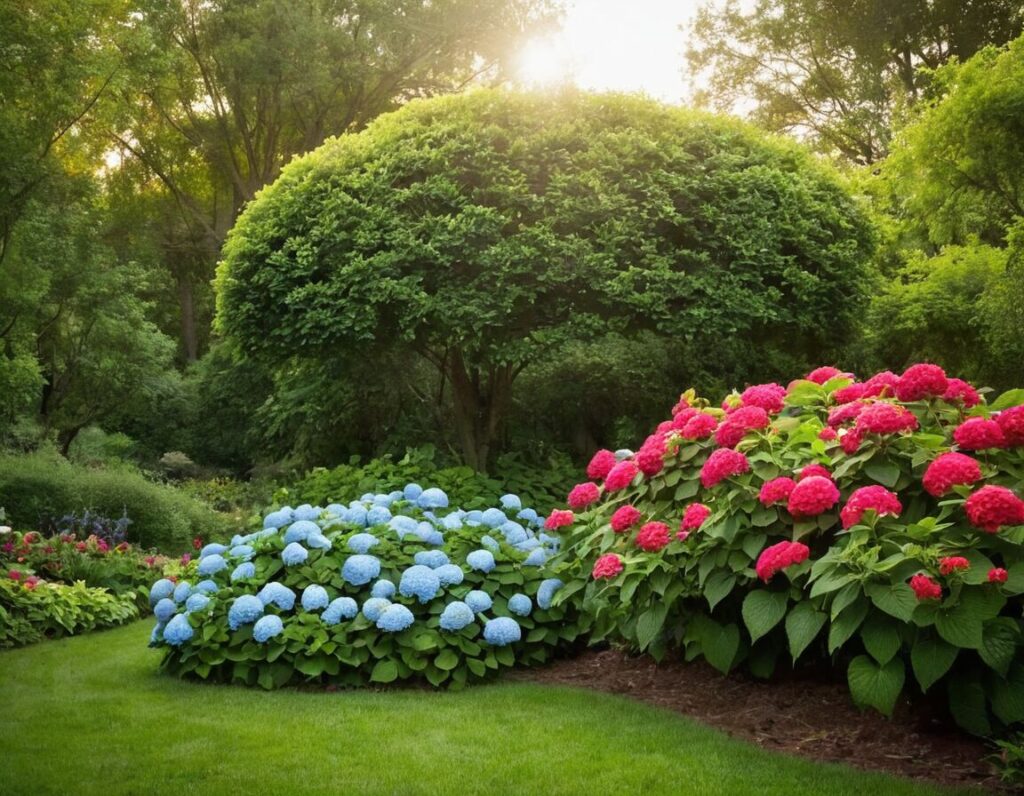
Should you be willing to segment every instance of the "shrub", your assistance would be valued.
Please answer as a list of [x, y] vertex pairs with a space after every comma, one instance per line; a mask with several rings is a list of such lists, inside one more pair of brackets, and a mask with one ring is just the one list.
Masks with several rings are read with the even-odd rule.
[[[700, 655], [724, 673], [742, 664], [756, 676], [769, 677], [783, 659], [829, 662], [845, 667], [853, 700], [890, 714], [899, 696], [945, 689], [954, 719], [969, 731], [986, 735], [996, 722], [1008, 725], [1024, 720], [1024, 662], [1021, 657], [1024, 580], [1024, 503], [1018, 495], [1024, 468], [1024, 392], [1014, 389], [987, 406], [971, 385], [947, 377], [937, 366], [916, 364], [899, 377], [885, 372], [863, 383], [826, 367], [788, 385], [758, 385], [730, 395], [719, 409], [688, 392], [636, 454], [596, 455], [590, 476], [603, 483], [599, 496], [574, 516], [565, 549], [567, 585], [558, 598], [562, 603], [583, 596], [583, 607], [596, 623], [593, 640], [614, 639], [661, 657], [670, 649], [682, 649], [689, 660]], [[655, 522], [669, 525], [671, 536], [643, 530]], [[615, 471], [634, 473], [625, 484]], [[575, 488], [575, 500], [593, 488]]]
[[559, 540], [536, 531], [541, 519], [515, 496], [504, 495], [500, 509], [447, 511], [448, 496], [438, 488], [423, 490], [412, 483], [399, 492], [368, 494], [346, 505], [284, 507], [267, 515], [262, 530], [233, 538], [229, 545], [208, 544], [177, 580], [161, 579], [149, 592], [157, 620], [151, 643], [166, 650], [162, 667], [178, 674], [272, 688], [299, 681], [326, 681], [352, 685], [410, 679], [458, 687], [509, 666], [539, 663], [575, 640], [579, 632], [574, 608], [550, 606], [561, 582], [551, 578], [545, 563]]
[[222, 531], [222, 522], [213, 511], [171, 487], [151, 482], [137, 472], [126, 469], [87, 469], [41, 455], [24, 456], [0, 456], [0, 504], [6, 507], [14, 527], [35, 528], [68, 514], [89, 510], [107, 517], [127, 515], [131, 521], [127, 531], [127, 539], [144, 547], [155, 547], [167, 551], [183, 550], [195, 535], [210, 536]]
[[124, 623], [139, 618], [139, 612], [132, 592], [116, 595], [105, 589], [87, 587], [84, 583], [80, 582], [71, 585], [44, 581], [31, 577], [21, 578], [0, 577], [0, 648], [18, 646], [49, 638], [78, 634], [95, 629]]

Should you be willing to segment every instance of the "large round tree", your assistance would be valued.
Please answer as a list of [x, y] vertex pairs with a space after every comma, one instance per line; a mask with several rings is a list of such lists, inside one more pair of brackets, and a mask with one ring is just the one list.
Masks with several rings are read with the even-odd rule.
[[250, 354], [278, 359], [335, 357], [341, 348], [406, 345], [434, 364], [451, 384], [458, 438], [468, 464], [484, 468], [506, 410], [515, 378], [540, 350], [570, 338], [645, 329], [684, 338], [711, 359], [731, 335], [814, 355], [831, 349], [850, 329], [871, 248], [870, 226], [832, 173], [796, 145], [768, 137], [736, 121], [669, 107], [640, 98], [586, 93], [526, 94], [482, 90], [459, 96], [419, 101], [378, 119], [361, 133], [342, 136], [294, 162], [248, 206], [229, 238], [218, 274], [218, 315], [221, 329]]

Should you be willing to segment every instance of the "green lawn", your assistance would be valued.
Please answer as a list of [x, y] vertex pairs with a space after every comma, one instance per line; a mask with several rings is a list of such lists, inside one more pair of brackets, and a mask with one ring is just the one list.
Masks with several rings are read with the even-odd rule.
[[522, 684], [495, 684], [453, 694], [412, 690], [323, 693], [287, 691], [273, 693], [183, 682], [155, 673], [158, 653], [147, 649], [148, 622], [0, 654], [0, 794], [115, 794], [264, 793], [385, 794], [492, 793], [523, 794], [615, 793], [734, 794], [927, 794], [938, 790], [881, 776], [765, 752], [676, 715], [616, 697], [572, 689]]

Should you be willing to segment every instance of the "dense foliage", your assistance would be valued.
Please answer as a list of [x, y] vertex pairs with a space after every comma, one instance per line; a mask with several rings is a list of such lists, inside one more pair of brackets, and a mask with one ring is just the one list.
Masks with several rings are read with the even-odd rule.
[[356, 348], [374, 365], [380, 347], [414, 352], [432, 363], [450, 386], [459, 445], [467, 464], [482, 469], [489, 461], [519, 374], [541, 352], [606, 330], [649, 330], [688, 341], [695, 351], [725, 336], [758, 338], [762, 352], [780, 348], [812, 358], [840, 344], [850, 330], [872, 240], [868, 223], [833, 175], [796, 147], [772, 140], [738, 123], [637, 98], [576, 93], [538, 95], [478, 90], [462, 96], [412, 102], [357, 134], [339, 137], [285, 167], [280, 178], [245, 209], [229, 238], [218, 274], [218, 317], [222, 330], [245, 351], [293, 368], [296, 357], [324, 361]]
[[720, 409], [688, 392], [636, 453], [600, 451], [587, 468], [592, 480], [574, 487], [559, 525], [571, 525], [564, 552], [574, 576], [557, 600], [579, 599], [596, 622], [593, 640], [616, 639], [660, 657], [677, 648], [726, 672], [740, 665], [765, 678], [786, 662], [817, 661], [845, 667], [854, 701], [890, 714], [901, 695], [946, 690], [950, 710], [960, 726], [979, 734], [1024, 720], [1024, 665], [1021, 611], [1024, 591], [1024, 502], [1018, 493], [1024, 480], [1024, 390], [1009, 391], [988, 405], [973, 387], [928, 364], [911, 366], [900, 377], [886, 371], [862, 382], [833, 368], [821, 368], [785, 387], [761, 384], [728, 396]]
[[61, 459], [37, 455], [32, 456], [0, 456], [0, 505], [4, 506], [14, 527], [28, 529], [49, 527], [67, 515], [89, 510], [105, 517], [120, 517], [126, 513], [131, 521], [126, 530], [126, 539], [143, 547], [155, 547], [168, 553], [184, 550], [195, 536], [209, 537], [222, 530], [222, 522], [215, 512], [171, 487], [151, 482], [138, 473], [127, 469], [90, 469], [72, 465]]
[[208, 544], [178, 579], [160, 579], [149, 592], [157, 622], [151, 643], [166, 650], [162, 667], [178, 674], [272, 688], [292, 682], [325, 681], [351, 685], [421, 678], [433, 685], [462, 686], [509, 666], [540, 663], [575, 640], [579, 631], [574, 607], [552, 607], [551, 600], [563, 583], [548, 574], [545, 562], [557, 547], [558, 539], [536, 531], [542, 520], [515, 495], [503, 495], [500, 506], [482, 510], [448, 510], [448, 496], [440, 489], [409, 484], [388, 494], [368, 493], [346, 505], [283, 507], [265, 516], [262, 530], [233, 538], [230, 544]]

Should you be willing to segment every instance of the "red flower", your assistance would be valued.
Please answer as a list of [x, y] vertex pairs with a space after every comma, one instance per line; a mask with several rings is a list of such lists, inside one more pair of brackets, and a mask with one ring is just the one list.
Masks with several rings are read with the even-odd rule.
[[837, 432], [832, 428], [826, 427], [821, 430], [818, 435], [819, 439], [826, 441], [831, 441], [835, 440], [838, 436]]
[[664, 468], [664, 455], [666, 451], [666, 445], [665, 436], [655, 435], [648, 438], [635, 456], [636, 464], [639, 470], [649, 477], [657, 474]]
[[192, 545], [195, 550], [200, 550], [203, 546], [203, 542], [202, 538], [197, 536], [193, 540]]
[[840, 446], [845, 453], [849, 455], [853, 455], [858, 451], [862, 441], [862, 434], [857, 428], [849, 431], [840, 437]]
[[864, 397], [881, 397], [895, 394], [895, 386], [899, 380], [898, 376], [890, 371], [883, 371], [873, 376], [864, 383], [865, 388]]
[[834, 367], [827, 366], [820, 367], [810, 372], [805, 379], [820, 385], [825, 383], [836, 376], [848, 375], [843, 373]]
[[972, 385], [965, 381], [957, 378], [949, 379], [947, 388], [942, 396], [943, 400], [950, 403], [955, 402], [961, 402], [965, 408], [970, 408], [980, 403], [981, 398], [978, 392]]
[[748, 472], [750, 468], [749, 462], [744, 454], [727, 448], [720, 448], [713, 451], [702, 467], [700, 477], [702, 485], [706, 488], [711, 488], [728, 477]]
[[642, 517], [641, 511], [630, 505], [624, 505], [615, 511], [611, 518], [611, 528], [617, 533], [624, 532], [638, 523]]
[[15, 570], [10, 570], [8, 573], [8, 577], [13, 580], [18, 581], [22, 578], [22, 572]]
[[597, 559], [592, 571], [592, 577], [595, 579], [610, 579], [615, 577], [623, 571], [622, 559], [617, 554], [606, 554]]
[[1005, 583], [1008, 578], [1008, 573], [1007, 569], [995, 567], [995, 568], [990, 569], [987, 576], [988, 582], [993, 583]]
[[924, 474], [922, 481], [925, 490], [936, 498], [945, 495], [953, 485], [972, 485], [981, 479], [982, 475], [979, 463], [971, 457], [965, 454], [954, 452], [947, 452], [940, 455], [930, 463]]
[[827, 478], [831, 480], [832, 476], [829, 470], [819, 463], [813, 463], [802, 468], [797, 479], [799, 481], [812, 476], [819, 476]]
[[1024, 405], [1003, 410], [996, 415], [995, 419], [1003, 432], [1007, 445], [1011, 447], [1024, 446]]
[[130, 549], [130, 545], [126, 542], [121, 542], [123, 543], [118, 544], [115, 550], [122, 553], [126, 552]]
[[672, 409], [672, 415], [674, 417], [692, 408], [687, 397], [683, 394]]
[[187, 565], [191, 561], [192, 557], [190, 553], [184, 553], [181, 558], [181, 565]]
[[955, 429], [953, 435], [954, 440], [961, 449], [968, 450], [980, 450], [1005, 447], [1006, 441], [1001, 427], [995, 420], [979, 417], [973, 417], [968, 419]]
[[704, 439], [712, 435], [715, 431], [718, 425], [717, 419], [712, 415], [703, 412], [699, 412], [688, 420], [682, 430], [682, 435], [685, 439], [692, 440]]
[[750, 430], [766, 428], [770, 422], [768, 414], [764, 409], [754, 406], [739, 408], [731, 413], [716, 431], [715, 437], [718, 444], [723, 447], [733, 448], [746, 434]]
[[952, 556], [948, 557], [943, 557], [939, 562], [940, 575], [947, 576], [951, 574], [968, 570], [970, 566], [968, 559], [960, 556]]
[[673, 413], [672, 427], [674, 430], [681, 431], [685, 428], [686, 423], [694, 416], [698, 413], [697, 409], [687, 406], [677, 413]]
[[39, 577], [33, 575], [25, 579], [24, 584], [24, 588], [30, 590], [34, 590], [41, 581]]
[[[639, 472], [636, 463], [629, 459], [624, 459], [616, 464], [608, 474], [605, 480], [605, 489], [609, 492], [618, 491], [628, 487]], [[573, 505], [571, 499], [570, 495], [570, 505]]]
[[859, 402], [853, 402], [836, 407], [830, 410], [827, 421], [828, 425], [833, 428], [837, 428], [847, 422], [856, 419], [866, 406], [866, 404]]
[[830, 509], [838, 502], [840, 495], [838, 488], [830, 479], [822, 476], [811, 476], [798, 482], [793, 489], [788, 500], [788, 510], [795, 517], [803, 517], [816, 516]]
[[918, 574], [911, 577], [909, 585], [914, 592], [918, 600], [940, 599], [942, 595], [942, 589], [939, 583], [928, 576], [923, 574]]
[[882, 401], [868, 406], [857, 416], [856, 427], [860, 431], [881, 434], [891, 434], [915, 430], [919, 427], [917, 419], [907, 408]]
[[694, 503], [687, 506], [684, 511], [680, 526], [680, 531], [690, 531], [699, 529], [710, 515], [711, 511], [709, 507], [700, 503]]
[[596, 452], [587, 466], [586, 473], [589, 478], [597, 480], [603, 480], [615, 465], [617, 460], [613, 451], [603, 449]]
[[76, 547], [77, 551], [81, 552], [85, 552], [87, 548], [87, 544], [84, 542], [77, 542]]
[[647, 552], [658, 552], [670, 543], [670, 532], [668, 527], [665, 523], [659, 522], [650, 522], [642, 526], [636, 537], [636, 545]]
[[784, 408], [784, 401], [787, 390], [777, 383], [770, 383], [751, 386], [745, 389], [741, 395], [742, 404], [747, 407], [757, 407], [771, 414], [779, 412]]
[[147, 566], [150, 567], [154, 566], [156, 561], [156, 556], [149, 556], [144, 559]]
[[591, 482], [584, 482], [573, 487], [568, 496], [567, 502], [571, 509], [582, 509], [598, 500], [600, 496], [600, 491], [598, 486]]
[[907, 368], [897, 381], [895, 387], [896, 397], [901, 401], [915, 401], [931, 397], [943, 396], [948, 388], [949, 384], [946, 374], [941, 367], [932, 364], [922, 363]]
[[867, 389], [866, 385], [861, 383], [855, 383], [837, 389], [832, 393], [832, 397], [835, 403], [841, 405], [853, 402], [863, 398]]
[[787, 502], [790, 495], [797, 483], [792, 478], [781, 476], [770, 480], [764, 483], [761, 488], [759, 494], [759, 500], [764, 506], [768, 506]]
[[760, 579], [767, 582], [778, 572], [790, 566], [801, 563], [809, 557], [809, 548], [804, 544], [797, 542], [783, 541], [764, 549], [761, 553], [756, 563], [755, 570]]
[[556, 510], [552, 511], [545, 521], [545, 529], [550, 530], [556, 530], [571, 525], [574, 521], [574, 513], [570, 510]]
[[851, 494], [841, 512], [842, 525], [845, 530], [860, 523], [864, 513], [869, 510], [874, 511], [877, 516], [899, 516], [902, 511], [902, 505], [897, 495], [884, 487], [877, 485], [873, 485], [857, 489]]
[[965, 502], [965, 510], [972, 525], [990, 533], [995, 533], [1003, 526], [1014, 526], [1024, 524], [1024, 502], [1009, 489], [999, 486], [987, 485], [974, 492]]

